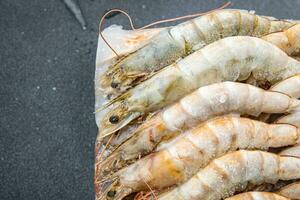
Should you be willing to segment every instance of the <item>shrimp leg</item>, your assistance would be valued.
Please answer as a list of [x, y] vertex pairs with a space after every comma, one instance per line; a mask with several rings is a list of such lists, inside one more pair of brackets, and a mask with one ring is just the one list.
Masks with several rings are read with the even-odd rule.
[[[109, 175], [101, 181], [105, 183], [114, 178], [117, 178], [118, 182], [116, 187], [107, 184], [102, 187], [101, 191], [106, 191], [107, 187], [113, 187], [117, 195], [123, 191], [133, 192], [146, 189], [148, 187], [160, 189], [182, 183], [194, 175], [198, 170], [207, 165], [210, 161], [227, 153], [239, 149], [259, 149], [266, 150], [271, 147], [280, 147], [297, 144], [300, 140], [300, 131], [295, 127], [291, 125], [281, 124], [269, 124], [249, 119], [229, 116], [225, 116], [210, 120], [188, 131], [175, 139], [172, 144], [161, 150], [147, 156], [139, 160], [133, 164], [119, 171], [113, 175]], [[102, 174], [96, 174], [96, 180], [102, 178]]]
[[300, 178], [300, 159], [292, 157], [282, 157], [275, 154], [259, 151], [246, 151], [242, 150], [237, 152], [229, 153], [224, 156], [214, 160], [185, 183], [165, 193], [158, 197], [159, 200], [195, 200], [199, 199], [204, 200], [212, 199], [217, 200], [230, 196], [238, 191], [243, 191], [247, 186], [249, 182], [254, 185], [258, 185], [264, 183], [275, 183], [279, 180], [291, 180]]
[[247, 115], [257, 116], [261, 113], [283, 113], [295, 110], [300, 109], [300, 100], [293, 99], [286, 95], [281, 93], [264, 90], [247, 84], [231, 82], [223, 82], [202, 87], [183, 98], [177, 103], [158, 113], [158, 114], [146, 121], [132, 133], [133, 136], [113, 152], [101, 165], [102, 170], [113, 170], [123, 167], [132, 160], [142, 155], [147, 154], [155, 149], [159, 143], [180, 134], [181, 132], [213, 117], [230, 113], [249, 114]]

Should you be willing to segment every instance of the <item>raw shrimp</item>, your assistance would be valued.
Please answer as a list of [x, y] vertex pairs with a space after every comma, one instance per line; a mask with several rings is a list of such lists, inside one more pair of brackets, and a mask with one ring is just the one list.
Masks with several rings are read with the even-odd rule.
[[233, 195], [236, 191], [243, 191], [247, 186], [249, 182], [254, 185], [258, 185], [264, 183], [275, 183], [279, 180], [291, 180], [300, 178], [300, 159], [292, 157], [282, 157], [275, 154], [259, 151], [248, 151], [242, 150], [237, 152], [229, 153], [224, 156], [214, 160], [185, 183], [163, 194], [158, 197], [159, 200], [195, 200], [199, 199], [204, 200], [212, 199], [217, 200]]
[[280, 32], [272, 33], [262, 37], [262, 39], [263, 39], [275, 45], [291, 56], [299, 56], [300, 54], [300, 24], [296, 24], [285, 30]]
[[246, 192], [248, 193], [243, 193], [236, 195], [232, 197], [227, 198], [224, 200], [288, 200], [290, 199], [283, 196], [274, 193], [266, 192]]
[[176, 26], [168, 28], [157, 35], [146, 45], [138, 50], [122, 59], [115, 65], [110, 67], [106, 74], [102, 79], [102, 88], [109, 91], [113, 88], [122, 92], [133, 85], [141, 79], [144, 79], [148, 76], [179, 59], [179, 58], [184, 57], [206, 45], [225, 37], [241, 35], [246, 35], [258, 37], [275, 31], [279, 31], [289, 27], [294, 23], [287, 21], [282, 21], [252, 14], [245, 10], [235, 10], [229, 9], [227, 10], [219, 10], [199, 17], [180, 24]]
[[124, 143], [104, 161], [101, 165], [102, 170], [113, 170], [124, 166], [128, 160], [134, 159], [142, 154], [146, 154], [154, 150], [160, 142], [178, 135], [183, 131], [196, 125], [210, 118], [232, 112], [257, 116], [261, 113], [282, 113], [300, 109], [300, 100], [293, 99], [286, 95], [281, 93], [268, 91], [244, 83], [228, 82], [223, 82], [202, 87], [183, 98], [178, 102], [160, 112], [145, 122], [132, 133], [132, 137]]
[[213, 43], [201, 49], [176, 63], [164, 68], [161, 72], [115, 99], [102, 107], [103, 117], [100, 126], [102, 138], [115, 132], [140, 116], [159, 109], [168, 105], [196, 89], [202, 86], [224, 81], [239, 81], [246, 80], [251, 74], [259, 82], [269, 82], [272, 84], [300, 73], [300, 63], [294, 59], [289, 57], [277, 47], [268, 42], [258, 38], [245, 36], [237, 36], [223, 39]]
[[[162, 150], [149, 155], [116, 173], [116, 175], [110, 175], [101, 182], [111, 182], [112, 179], [119, 178], [112, 185], [106, 184], [106, 188], [111, 186], [116, 193], [116, 196], [128, 195], [128, 193], [146, 189], [149, 187], [157, 189], [161, 189], [170, 186], [177, 185], [187, 180], [195, 174], [198, 170], [207, 165], [210, 161], [227, 153], [239, 149], [259, 149], [266, 150], [270, 147], [280, 147], [292, 145], [300, 142], [300, 131], [295, 127], [291, 125], [281, 124], [268, 124], [250, 119], [228, 116], [224, 116], [208, 121], [189, 131], [174, 140], [171, 145]], [[96, 180], [103, 177], [96, 173]], [[123, 195], [119, 194], [121, 192], [125, 193]], [[107, 190], [107, 188], [102, 189]]]
[[277, 193], [288, 198], [293, 199], [300, 200], [300, 182], [297, 182], [290, 184], [280, 189]]

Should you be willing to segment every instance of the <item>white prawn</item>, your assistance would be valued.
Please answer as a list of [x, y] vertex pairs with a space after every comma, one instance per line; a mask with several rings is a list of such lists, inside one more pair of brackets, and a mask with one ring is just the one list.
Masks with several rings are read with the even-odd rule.
[[297, 144], [300, 140], [300, 130], [291, 125], [281, 124], [269, 124], [249, 119], [229, 116], [225, 116], [210, 120], [190, 130], [178, 137], [166, 148], [142, 158], [133, 164], [123, 169], [112, 175], [110, 174], [105, 177], [100, 174], [96, 174], [96, 182], [99, 182], [98, 187], [99, 194], [103, 198], [108, 194], [115, 193], [115, 199], [120, 199], [130, 193], [148, 189], [148, 187], [156, 189], [161, 189], [179, 184], [187, 180], [195, 174], [198, 170], [207, 165], [210, 161], [227, 153], [239, 149], [257, 149], [266, 150], [271, 147], [282, 147]]

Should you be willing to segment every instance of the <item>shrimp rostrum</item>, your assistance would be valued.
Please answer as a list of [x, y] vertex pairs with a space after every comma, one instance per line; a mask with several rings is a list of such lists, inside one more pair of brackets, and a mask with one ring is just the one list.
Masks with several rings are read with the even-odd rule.
[[236, 113], [246, 115], [257, 116], [261, 113], [282, 113], [294, 111], [300, 109], [300, 100], [294, 99], [282, 93], [264, 90], [254, 86], [242, 83], [230, 82], [223, 82], [202, 87], [178, 101], [178, 102], [163, 110], [145, 122], [132, 133], [133, 136], [114, 151], [101, 165], [102, 170], [115, 170], [124, 166], [131, 160], [137, 158], [141, 155], [146, 154], [152, 151], [163, 141], [178, 135], [183, 131], [213, 117], [230, 113]]
[[100, 126], [102, 138], [103, 137], [113, 133], [140, 116], [159, 109], [168, 105], [181, 98], [187, 94], [202, 86], [224, 81], [242, 81], [251, 76], [260, 83], [269, 82], [273, 84], [279, 81], [300, 73], [300, 63], [296, 60], [287, 56], [282, 50], [268, 42], [258, 38], [245, 36], [237, 36], [223, 39], [213, 43], [197, 51], [185, 58], [167, 67], [149, 79], [103, 106], [102, 110], [103, 116]]
[[177, 185], [187, 180], [195, 174], [198, 170], [207, 165], [210, 161], [227, 153], [239, 149], [257, 149], [266, 150], [271, 147], [280, 147], [292, 145], [300, 142], [300, 132], [295, 126], [284, 124], [268, 124], [250, 119], [230, 116], [225, 116], [210, 120], [188, 131], [175, 139], [172, 144], [163, 149], [145, 157], [133, 164], [125, 168], [113, 175], [108, 175], [106, 179], [96, 173], [96, 180], [99, 179], [103, 187], [96, 185], [104, 196], [106, 192], [115, 193], [116, 199], [120, 199], [132, 192], [143, 190], [147, 190], [147, 187], [158, 189], [162, 189], [166, 187]]
[[147, 44], [141, 48], [122, 59], [109, 69], [102, 79], [101, 87], [105, 90], [109, 91], [112, 89], [120, 91], [123, 91], [135, 84], [141, 79], [145, 79], [146, 77], [179, 59], [213, 42], [225, 37], [241, 35], [246, 35], [258, 37], [275, 31], [279, 31], [291, 26], [292, 22], [276, 20], [252, 14], [245, 10], [219, 10], [199, 17], [169, 28], [159, 33]]
[[291, 180], [300, 178], [300, 159], [292, 157], [283, 157], [275, 154], [259, 151], [248, 151], [242, 150], [237, 152], [229, 153], [224, 156], [214, 160], [185, 183], [165, 193], [158, 197], [159, 200], [206, 200], [212, 199], [217, 200], [228, 197], [239, 191], [243, 191], [247, 186], [248, 184], [257, 185], [264, 183], [269, 183], [273, 184], [280, 180]]

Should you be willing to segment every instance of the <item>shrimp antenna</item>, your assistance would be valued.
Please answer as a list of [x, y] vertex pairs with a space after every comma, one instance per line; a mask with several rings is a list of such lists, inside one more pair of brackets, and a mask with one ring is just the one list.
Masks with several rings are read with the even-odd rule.
[[163, 20], [159, 20], [151, 23], [142, 27], [136, 29], [133, 24], [132, 18], [130, 16], [126, 11], [116, 8], [110, 10], [105, 13], [101, 18], [99, 24], [99, 31], [98, 31], [101, 37], [108, 47], [114, 52], [117, 57], [121, 57], [107, 41], [103, 35], [102, 32], [102, 26], [104, 22], [105, 19], [107, 19], [107, 16], [112, 14], [113, 13], [118, 12], [124, 14], [128, 19], [132, 30], [140, 30], [151, 27], [158, 24], [166, 23], [180, 20], [184, 19], [197, 17], [200, 16], [211, 13], [212, 12], [223, 9], [233, 4], [229, 1], [220, 7], [209, 11], [207, 12], [198, 13], [187, 15], [182, 16], [168, 19]]

